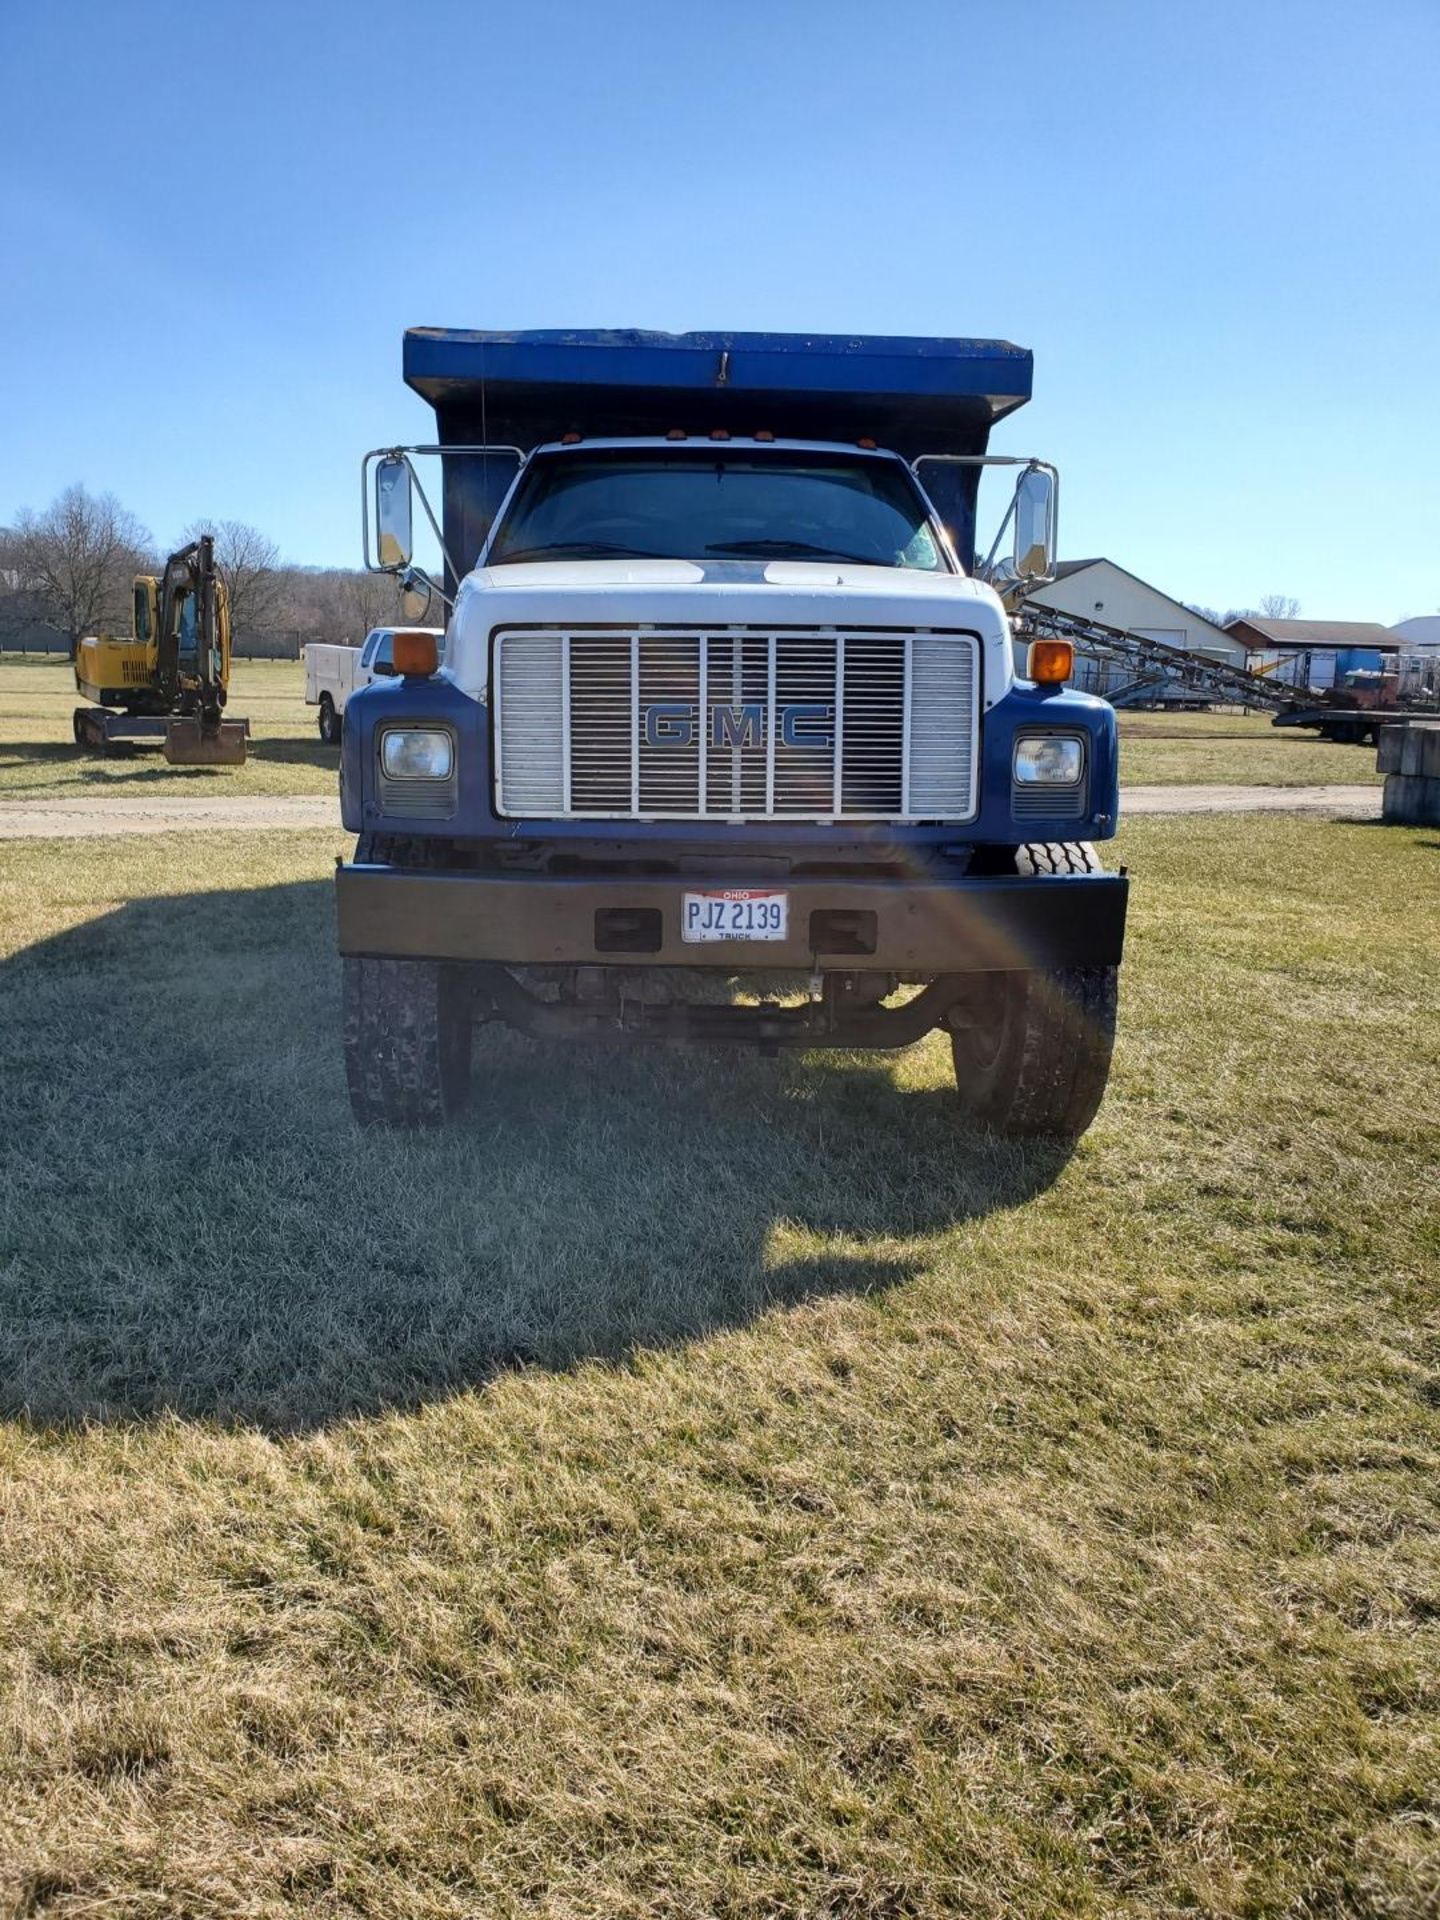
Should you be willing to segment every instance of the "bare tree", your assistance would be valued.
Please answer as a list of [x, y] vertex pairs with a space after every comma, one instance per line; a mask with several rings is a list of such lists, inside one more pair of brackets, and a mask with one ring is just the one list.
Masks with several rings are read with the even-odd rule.
[[1288, 620], [1296, 618], [1300, 611], [1300, 602], [1295, 598], [1279, 594], [1271, 593], [1261, 597], [1259, 611], [1263, 617], [1273, 620]]
[[237, 635], [270, 626], [283, 598], [283, 584], [278, 570], [279, 554], [278, 546], [254, 526], [232, 520], [210, 521], [201, 519], [191, 523], [180, 536], [186, 544], [209, 532], [213, 537], [216, 565], [227, 586], [232, 626]]
[[333, 575], [333, 603], [347, 630], [345, 637], [360, 642], [371, 627], [397, 623], [400, 618], [399, 591], [393, 576], [346, 570]]
[[148, 530], [109, 493], [94, 497], [80, 484], [68, 488], [41, 514], [23, 508], [16, 520], [7, 555], [19, 587], [35, 594], [44, 622], [67, 634], [72, 659], [83, 635], [105, 625], [128, 630], [128, 608], [132, 573], [151, 564], [152, 544]]

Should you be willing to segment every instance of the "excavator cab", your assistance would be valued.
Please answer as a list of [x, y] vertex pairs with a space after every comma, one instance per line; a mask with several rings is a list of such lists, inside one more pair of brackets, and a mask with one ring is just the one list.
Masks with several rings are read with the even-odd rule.
[[132, 622], [134, 642], [149, 648], [155, 646], [158, 632], [158, 583], [154, 575], [136, 574], [133, 580], [133, 609]]
[[135, 575], [133, 586], [132, 634], [128, 637], [90, 636], [81, 641], [75, 666], [77, 687], [98, 705], [75, 710], [74, 729], [77, 744], [105, 749], [113, 743], [134, 744], [160, 741], [169, 764], [183, 766], [244, 765], [249, 722], [223, 719], [231, 661], [230, 615], [225, 584], [215, 565], [212, 538], [207, 535], [169, 556], [161, 576]]

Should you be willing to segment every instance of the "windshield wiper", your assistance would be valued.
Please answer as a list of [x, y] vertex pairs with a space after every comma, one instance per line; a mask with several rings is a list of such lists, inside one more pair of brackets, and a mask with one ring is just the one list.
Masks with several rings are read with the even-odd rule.
[[511, 550], [494, 557], [488, 564], [496, 565], [540, 559], [553, 558], [583, 559], [590, 558], [632, 558], [663, 559], [667, 557], [651, 551], [604, 543], [563, 543]]
[[853, 555], [797, 540], [777, 539], [753, 539], [707, 545], [706, 553], [717, 555], [768, 557], [813, 558], [829, 561], [861, 565], [882, 566], [888, 563], [869, 557]]

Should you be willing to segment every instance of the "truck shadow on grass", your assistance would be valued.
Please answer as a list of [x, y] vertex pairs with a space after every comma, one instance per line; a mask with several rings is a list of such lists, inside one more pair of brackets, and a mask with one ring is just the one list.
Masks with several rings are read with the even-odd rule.
[[927, 1264], [926, 1236], [1032, 1198], [1058, 1175], [1064, 1155], [1005, 1146], [962, 1129], [936, 1053], [912, 1067], [920, 1086], [900, 1086], [892, 1057], [553, 1048], [489, 1030], [477, 1036], [477, 1099], [463, 1123], [431, 1135], [360, 1133], [351, 1122], [342, 1081], [331, 890], [325, 881], [142, 900], [24, 950], [0, 966], [0, 1093], [7, 1118], [0, 1231], [0, 1412], [43, 1425], [176, 1414], [300, 1431], [478, 1386], [507, 1366], [562, 1367], [692, 1338], [801, 1300], [890, 1288]]

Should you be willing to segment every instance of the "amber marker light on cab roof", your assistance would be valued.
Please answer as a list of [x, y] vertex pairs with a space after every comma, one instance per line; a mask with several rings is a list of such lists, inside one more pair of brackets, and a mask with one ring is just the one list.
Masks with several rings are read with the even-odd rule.
[[436, 672], [438, 665], [438, 649], [436, 636], [430, 632], [415, 630], [398, 630], [393, 635], [393, 662], [397, 672], [403, 676], [429, 677]]
[[1031, 643], [1028, 654], [1028, 676], [1035, 682], [1045, 685], [1059, 685], [1068, 680], [1073, 669], [1074, 657], [1074, 645], [1067, 640], [1041, 639]]
[[666, 438], [670, 441], [681, 441], [687, 439], [687, 434], [685, 430], [678, 428], [673, 428], [667, 431]]
[[574, 431], [570, 431], [562, 435], [560, 444], [568, 446], [578, 444], [581, 442], [582, 437], [580, 433]]
[[755, 432], [752, 437], [756, 442], [769, 443], [774, 441], [776, 436], [773, 431], [761, 429]]

